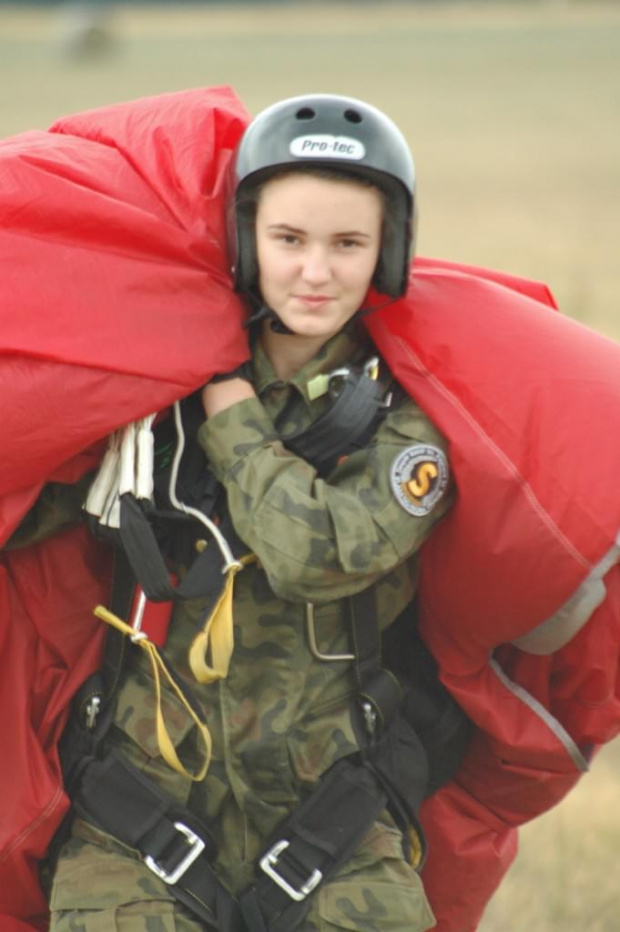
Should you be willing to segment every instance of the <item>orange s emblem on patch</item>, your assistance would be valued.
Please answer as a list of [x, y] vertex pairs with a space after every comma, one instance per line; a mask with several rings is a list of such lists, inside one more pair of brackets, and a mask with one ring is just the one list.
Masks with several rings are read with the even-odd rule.
[[429, 514], [447, 490], [449, 482], [449, 468], [445, 452], [432, 444], [416, 444], [405, 449], [398, 454], [391, 467], [390, 480], [396, 499], [403, 508], [412, 515], [420, 517]]
[[438, 470], [436, 465], [431, 462], [425, 462], [418, 465], [413, 476], [406, 484], [408, 492], [415, 498], [419, 499], [428, 494], [434, 481], [438, 475]]

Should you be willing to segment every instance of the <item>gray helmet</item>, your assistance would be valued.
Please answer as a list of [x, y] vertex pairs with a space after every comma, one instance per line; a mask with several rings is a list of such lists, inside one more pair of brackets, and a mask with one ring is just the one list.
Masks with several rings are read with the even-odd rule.
[[410, 258], [413, 251], [415, 196], [415, 169], [408, 145], [402, 133], [390, 119], [375, 107], [352, 98], [332, 95], [306, 95], [281, 101], [263, 111], [250, 123], [239, 144], [234, 165], [231, 229], [231, 248], [235, 290], [253, 295], [257, 290], [258, 271], [256, 254], [253, 205], [249, 193], [272, 175], [288, 168], [315, 166], [365, 178], [386, 194], [389, 218], [385, 225], [380, 255], [372, 283], [378, 291], [395, 298], [406, 293]]

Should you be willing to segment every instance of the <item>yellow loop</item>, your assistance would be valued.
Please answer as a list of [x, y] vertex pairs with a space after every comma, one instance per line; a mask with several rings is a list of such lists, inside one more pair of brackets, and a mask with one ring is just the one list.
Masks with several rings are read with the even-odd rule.
[[[197, 681], [202, 684], [210, 683], [227, 676], [234, 647], [233, 618], [233, 591], [235, 574], [245, 566], [256, 560], [255, 555], [251, 554], [241, 558], [239, 565], [230, 565], [222, 591], [214, 607], [201, 632], [194, 638], [189, 651], [189, 665]], [[206, 661], [210, 653], [210, 662]]]
[[418, 833], [414, 827], [410, 824], [409, 829], [410, 853], [409, 861], [410, 865], [415, 869], [419, 867], [422, 861], [424, 850]]
[[379, 374], [379, 364], [378, 360], [375, 360], [372, 365], [368, 369], [366, 373], [371, 380], [377, 381]]
[[[145, 636], [133, 639], [136, 633], [133, 628], [103, 606], [98, 606], [93, 610], [96, 616], [134, 640], [137, 645], [147, 653], [151, 664], [156, 692], [156, 723], [158, 747], [163, 758], [172, 769], [196, 782], [202, 781], [206, 775], [210, 763], [212, 751], [212, 739], [207, 726], [202, 722], [186, 699], [182, 691], [166, 667], [155, 645]], [[162, 708], [161, 683], [160, 672], [163, 674], [198, 729], [205, 745], [205, 755], [203, 763], [199, 771], [193, 774], [184, 767], [177, 754], [165, 724]]]

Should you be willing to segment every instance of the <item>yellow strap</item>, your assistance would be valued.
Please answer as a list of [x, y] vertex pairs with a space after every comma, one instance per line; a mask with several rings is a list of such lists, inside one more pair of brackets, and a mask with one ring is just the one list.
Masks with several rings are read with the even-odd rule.
[[415, 870], [420, 866], [424, 852], [420, 837], [418, 833], [414, 827], [410, 824], [409, 829], [410, 852], [409, 863]]
[[[233, 622], [233, 592], [235, 575], [245, 566], [256, 560], [255, 555], [251, 554], [241, 558], [239, 564], [229, 567], [222, 591], [213, 609], [202, 630], [194, 639], [189, 651], [189, 665], [197, 681], [202, 684], [210, 683], [227, 676], [234, 645]], [[209, 654], [211, 662], [206, 661]]]
[[[189, 704], [182, 691], [166, 667], [156, 647], [143, 632], [136, 635], [135, 630], [103, 606], [97, 606], [94, 610], [94, 614], [103, 621], [111, 625], [133, 640], [138, 646], [146, 652], [151, 663], [155, 684], [157, 704], [156, 718], [157, 738], [159, 750], [166, 763], [176, 772], [197, 782], [203, 780], [206, 775], [211, 758], [212, 744], [210, 732]], [[161, 699], [161, 672], [163, 674], [198, 729], [205, 745], [205, 755], [203, 763], [198, 772], [193, 774], [184, 767], [177, 754], [165, 724]]]

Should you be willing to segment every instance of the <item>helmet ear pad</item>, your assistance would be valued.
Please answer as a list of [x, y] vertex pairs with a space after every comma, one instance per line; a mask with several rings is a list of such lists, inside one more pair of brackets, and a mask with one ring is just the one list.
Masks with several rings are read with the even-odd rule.
[[235, 291], [247, 294], [251, 297], [259, 297], [259, 271], [256, 244], [256, 216], [257, 202], [252, 199], [241, 204], [237, 203], [234, 208], [235, 213], [234, 230], [234, 251], [235, 255], [233, 287]]
[[379, 292], [393, 298], [403, 297], [408, 287], [410, 258], [412, 245], [413, 229], [411, 219], [411, 213], [405, 206], [402, 198], [391, 198], [387, 195], [385, 199], [385, 216], [379, 257], [372, 281], [374, 288]]

